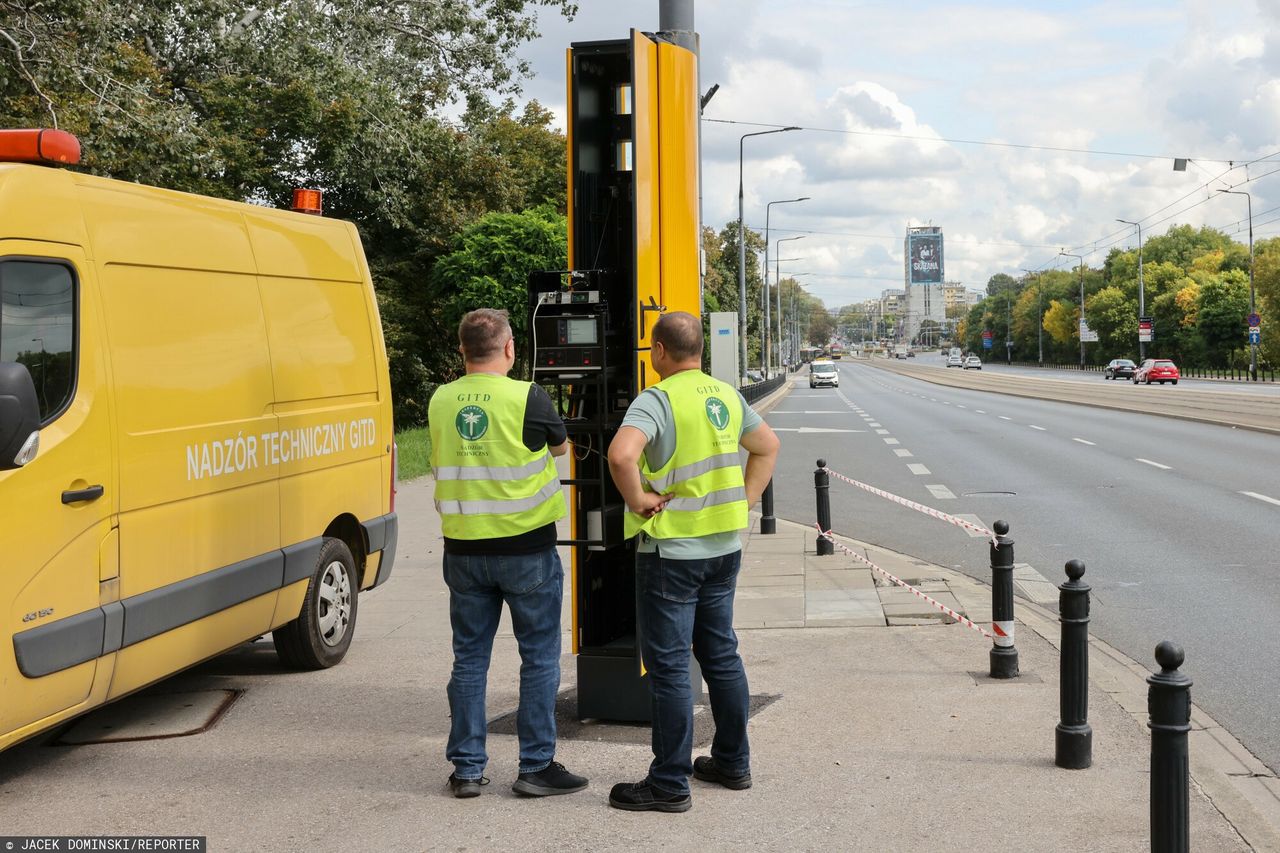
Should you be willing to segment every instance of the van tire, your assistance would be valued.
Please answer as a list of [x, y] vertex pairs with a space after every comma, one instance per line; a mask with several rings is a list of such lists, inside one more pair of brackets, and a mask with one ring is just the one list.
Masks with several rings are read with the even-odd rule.
[[292, 668], [312, 670], [328, 668], [340, 662], [348, 651], [354, 632], [357, 617], [359, 579], [351, 552], [344, 541], [328, 537], [323, 541], [316, 567], [309, 581], [301, 611], [298, 618], [275, 630], [271, 636], [281, 662]]

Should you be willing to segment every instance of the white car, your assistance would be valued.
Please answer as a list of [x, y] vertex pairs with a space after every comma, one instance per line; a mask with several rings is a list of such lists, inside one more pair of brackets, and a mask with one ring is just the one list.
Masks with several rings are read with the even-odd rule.
[[964, 360], [963, 369], [967, 370], [970, 369], [975, 369], [982, 370], [982, 363], [979, 357], [975, 355], [970, 355]]
[[815, 361], [810, 365], [809, 387], [814, 388], [824, 385], [839, 388], [839, 383], [838, 373], [834, 364], [826, 361]]
[[964, 367], [964, 360], [958, 355], [952, 355], [948, 357], [946, 365], [948, 368], [955, 367]]

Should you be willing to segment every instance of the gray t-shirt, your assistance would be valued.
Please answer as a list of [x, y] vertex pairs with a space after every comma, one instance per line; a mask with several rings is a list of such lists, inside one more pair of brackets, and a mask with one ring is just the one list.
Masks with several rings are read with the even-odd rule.
[[[666, 393], [657, 388], [648, 388], [632, 402], [625, 415], [622, 425], [636, 428], [645, 435], [647, 442], [644, 454], [649, 470], [657, 470], [667, 463], [675, 452], [676, 440], [674, 419], [669, 399]], [[639, 535], [638, 551], [648, 553], [660, 549], [660, 556], [671, 559], [707, 559], [732, 553], [742, 548], [739, 532], [718, 533], [696, 538], [654, 540], [642, 531]], [[743, 408], [742, 435], [749, 433], [764, 421], [746, 402], [739, 392], [739, 400]]]

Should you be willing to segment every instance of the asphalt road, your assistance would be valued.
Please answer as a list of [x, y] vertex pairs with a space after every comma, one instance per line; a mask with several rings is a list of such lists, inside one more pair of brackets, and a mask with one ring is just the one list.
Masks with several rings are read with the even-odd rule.
[[[842, 362], [840, 389], [809, 389], [803, 378], [766, 418], [784, 441], [775, 486], [777, 516], [811, 524], [815, 517], [812, 469], [822, 456], [832, 469], [901, 496], [991, 525], [998, 518], [1010, 522], [1017, 563], [1028, 563], [1055, 584], [1065, 579], [1062, 568], [1067, 559], [1084, 559], [1093, 593], [1092, 632], [1137, 660], [1154, 667], [1153, 648], [1163, 638], [1183, 644], [1195, 700], [1274, 770], [1280, 770], [1280, 728], [1275, 721], [1275, 698], [1280, 695], [1280, 637], [1274, 627], [1280, 623], [1280, 438], [1267, 434], [1126, 412], [943, 387], [862, 364]], [[989, 551], [983, 538], [834, 480], [830, 491], [835, 531], [989, 579]]]

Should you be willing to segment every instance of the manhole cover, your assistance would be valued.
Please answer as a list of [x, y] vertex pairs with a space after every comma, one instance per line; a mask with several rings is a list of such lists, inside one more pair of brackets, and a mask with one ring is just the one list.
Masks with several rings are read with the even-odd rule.
[[211, 728], [244, 691], [220, 689], [216, 690], [175, 693], [141, 693], [114, 703], [84, 717], [54, 741], [53, 745], [81, 745], [137, 741], [181, 737], [199, 734]]
[[962, 496], [968, 497], [979, 496], [1016, 496], [1017, 492], [1009, 491], [993, 490], [991, 491], [972, 491], [962, 493]]

